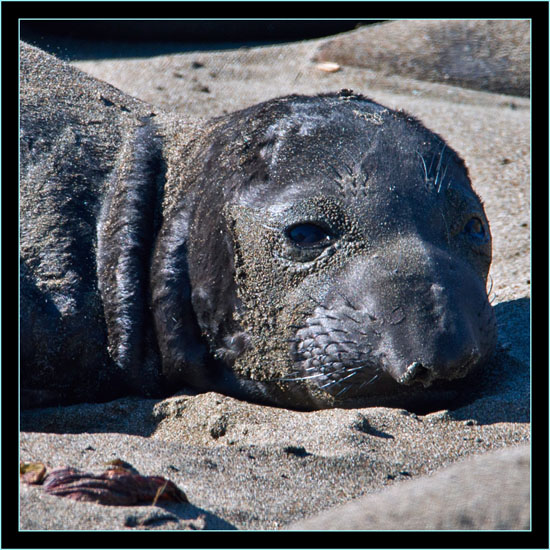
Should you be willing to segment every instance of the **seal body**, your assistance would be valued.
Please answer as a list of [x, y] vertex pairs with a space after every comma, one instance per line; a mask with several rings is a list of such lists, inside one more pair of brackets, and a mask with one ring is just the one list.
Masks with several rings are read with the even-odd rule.
[[[163, 173], [162, 161], [150, 122], [154, 110], [37, 49], [23, 44], [21, 49], [20, 198], [20, 289], [21, 379], [23, 404], [109, 399], [130, 386], [131, 369], [121, 367], [117, 357], [122, 345], [108, 336], [119, 331], [113, 324], [113, 306], [119, 309], [116, 326], [142, 324], [141, 336], [145, 339], [144, 306], [137, 305], [145, 296], [144, 277], [148, 256], [134, 254], [135, 247], [150, 247], [158, 212], [155, 206], [157, 189], [161, 189]], [[139, 378], [153, 385], [158, 369], [154, 357], [150, 361], [140, 341], [132, 343], [132, 349], [140, 349]], [[137, 304], [132, 311], [119, 307], [124, 292], [136, 296], [125, 301]], [[111, 230], [114, 226], [108, 219], [118, 213], [118, 236]], [[121, 281], [131, 276], [136, 279], [126, 285]], [[120, 267], [125, 260], [131, 275]], [[115, 276], [106, 266], [107, 261], [117, 272]], [[132, 265], [127, 258], [136, 257]]]
[[496, 337], [495, 319], [485, 289], [491, 258], [491, 235], [483, 207], [472, 188], [463, 160], [439, 137], [406, 113], [393, 111], [348, 90], [314, 97], [292, 96], [275, 99], [217, 119], [192, 123], [150, 108], [30, 47], [22, 52], [22, 93], [21, 270], [21, 378], [27, 405], [108, 399], [123, 394], [162, 395], [187, 385], [272, 404], [300, 408], [407, 404], [470, 373], [492, 353]]

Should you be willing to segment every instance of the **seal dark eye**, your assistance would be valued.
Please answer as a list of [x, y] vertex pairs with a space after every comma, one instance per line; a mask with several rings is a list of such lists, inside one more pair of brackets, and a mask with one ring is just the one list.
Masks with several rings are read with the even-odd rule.
[[485, 229], [483, 222], [477, 217], [473, 217], [468, 221], [464, 227], [463, 232], [468, 236], [474, 240], [480, 243], [488, 241], [488, 234]]
[[320, 226], [312, 223], [301, 223], [303, 224], [298, 224], [288, 229], [286, 233], [288, 238], [295, 244], [302, 247], [315, 247], [327, 245], [332, 240], [332, 236], [330, 233]]

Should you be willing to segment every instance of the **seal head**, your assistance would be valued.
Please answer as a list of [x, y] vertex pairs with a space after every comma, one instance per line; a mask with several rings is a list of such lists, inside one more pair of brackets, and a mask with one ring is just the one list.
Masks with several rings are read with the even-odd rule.
[[[472, 188], [464, 162], [442, 139], [406, 113], [394, 111], [346, 90], [316, 97], [292, 96], [272, 100], [217, 120], [211, 135], [211, 145], [196, 156], [197, 176], [185, 190], [196, 208], [182, 208], [166, 226], [161, 242], [179, 242], [175, 235], [188, 234], [189, 301], [207, 347], [217, 357], [216, 367], [181, 368], [186, 348], [177, 337], [161, 349], [165, 375], [178, 383], [185, 381], [204, 388], [215, 388], [244, 397], [297, 408], [402, 404], [427, 396], [438, 383], [464, 377], [490, 355], [496, 342], [496, 323], [485, 289], [491, 258], [491, 234], [483, 206]], [[178, 319], [178, 311], [155, 307], [158, 334], [167, 332], [158, 317]], [[156, 275], [153, 265], [154, 296], [164, 288], [163, 277]], [[163, 247], [158, 266], [170, 255]], [[207, 190], [208, 200], [198, 199]]]

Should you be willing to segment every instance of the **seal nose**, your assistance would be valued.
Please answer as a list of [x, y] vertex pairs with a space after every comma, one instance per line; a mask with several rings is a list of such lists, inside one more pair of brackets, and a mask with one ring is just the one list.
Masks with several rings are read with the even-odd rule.
[[427, 388], [430, 384], [434, 377], [434, 373], [433, 369], [427, 368], [420, 362], [415, 361], [409, 365], [403, 374], [397, 380], [400, 384], [409, 385], [416, 382], [420, 382]]
[[469, 355], [463, 355], [459, 357], [457, 361], [436, 363], [430, 364], [424, 362], [416, 361], [410, 363], [404, 371], [402, 375], [396, 378], [397, 382], [404, 385], [410, 385], [416, 383], [421, 383], [424, 387], [428, 387], [435, 379], [442, 378], [451, 379], [460, 378], [466, 375], [470, 369], [470, 367], [479, 361], [481, 355], [477, 349], [472, 349]]

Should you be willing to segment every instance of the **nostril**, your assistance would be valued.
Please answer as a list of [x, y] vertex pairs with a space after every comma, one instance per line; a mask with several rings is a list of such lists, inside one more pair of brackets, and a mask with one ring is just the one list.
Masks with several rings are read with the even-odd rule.
[[411, 384], [415, 382], [421, 382], [425, 387], [429, 386], [433, 378], [433, 370], [424, 366], [422, 363], [415, 361], [408, 366], [405, 372], [397, 381], [401, 384], [407, 385]]

